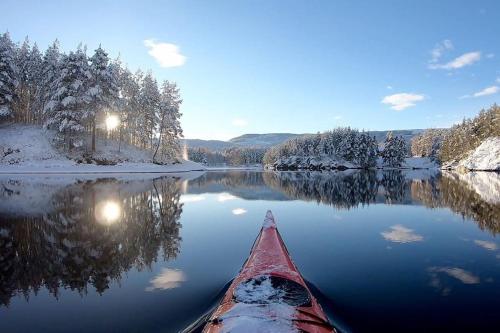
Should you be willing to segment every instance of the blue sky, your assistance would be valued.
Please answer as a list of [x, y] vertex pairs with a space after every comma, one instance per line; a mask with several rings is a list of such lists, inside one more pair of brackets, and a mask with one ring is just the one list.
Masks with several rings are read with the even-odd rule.
[[9, 31], [14, 40], [20, 41], [27, 35], [43, 49], [57, 37], [64, 50], [74, 49], [80, 41], [87, 45], [90, 52], [100, 44], [114, 57], [119, 54], [131, 69], [151, 69], [159, 80], [167, 79], [178, 82], [184, 100], [182, 124], [187, 138], [226, 139], [246, 133], [287, 132], [301, 133], [322, 131], [344, 125], [373, 130], [438, 127], [449, 126], [462, 118], [475, 115], [479, 110], [500, 101], [500, 19], [500, 2], [494, 1], [259, 1], [37, 1], [1, 0], [2, 9], [0, 31]]

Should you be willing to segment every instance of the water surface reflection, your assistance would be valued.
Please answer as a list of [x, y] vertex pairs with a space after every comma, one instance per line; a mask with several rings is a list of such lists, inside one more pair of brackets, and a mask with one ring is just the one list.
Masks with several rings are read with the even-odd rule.
[[217, 293], [239, 268], [247, 255], [265, 211], [270, 208], [276, 211], [282, 234], [302, 273], [324, 293], [328, 308], [354, 331], [366, 331], [370, 328], [392, 330], [473, 328], [486, 331], [500, 322], [494, 315], [500, 311], [500, 250], [496, 235], [500, 230], [500, 175], [493, 173], [468, 174], [407, 172], [392, 171], [299, 172], [210, 172], [186, 179], [167, 177], [126, 179], [100, 178], [88, 180], [1, 176], [0, 182], [0, 331], [37, 331], [41, 326], [51, 331], [65, 331], [77, 324], [84, 331], [176, 331], [194, 319], [208, 307]]

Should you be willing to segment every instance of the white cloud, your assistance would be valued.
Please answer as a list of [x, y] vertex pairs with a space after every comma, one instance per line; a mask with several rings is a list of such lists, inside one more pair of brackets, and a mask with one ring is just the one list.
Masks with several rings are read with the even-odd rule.
[[233, 119], [232, 124], [233, 126], [240, 127], [244, 127], [248, 125], [248, 123], [245, 119], [237, 118], [238, 119]]
[[168, 68], [169, 67], [178, 67], [184, 65], [186, 61], [186, 57], [180, 53], [180, 49], [177, 45], [163, 42], [158, 42], [152, 39], [144, 39], [144, 45], [149, 49], [148, 54], [152, 56], [159, 64], [162, 67]]
[[500, 83], [500, 78], [499, 76], [496, 80], [497, 83]]
[[384, 97], [381, 103], [391, 105], [391, 109], [399, 111], [416, 105], [415, 102], [421, 101], [426, 98], [422, 95], [410, 93], [399, 93], [397, 94], [389, 95]]
[[487, 250], [494, 251], [498, 249], [498, 247], [496, 243], [490, 241], [478, 240], [474, 240], [474, 243], [477, 245], [482, 247]]
[[393, 87], [389, 85], [385, 87], [387, 88], [385, 89], [392, 90], [393, 88]]
[[435, 45], [437, 46], [435, 46], [431, 51], [431, 58], [430, 63], [437, 63], [438, 61], [446, 50], [450, 50], [453, 49], [453, 45], [451, 41], [449, 40], [445, 40]]
[[343, 116], [339, 115], [335, 116], [334, 115], [334, 120], [338, 120], [336, 121], [343, 119]]
[[381, 234], [386, 240], [391, 241], [397, 243], [407, 243], [421, 241], [423, 240], [423, 236], [420, 235], [413, 232], [413, 230], [405, 227], [401, 225], [395, 225], [390, 227], [391, 230], [382, 232]]
[[235, 208], [237, 209], [233, 209], [232, 212], [235, 215], [241, 215], [246, 213], [248, 211], [242, 208]]
[[497, 93], [500, 91], [500, 88], [497, 86], [490, 86], [492, 87], [488, 87], [480, 91], [473, 94], [473, 97], [479, 97], [496, 94]]
[[487, 55], [486, 53], [486, 58], [490, 59], [494, 58], [495, 55], [492, 53], [488, 53]]
[[146, 291], [173, 289], [179, 287], [181, 283], [186, 281], [186, 275], [181, 270], [175, 269], [163, 268], [160, 274], [153, 278], [150, 282], [151, 285], [146, 288]]
[[457, 69], [464, 67], [468, 65], [471, 65], [481, 59], [481, 53], [478, 51], [474, 52], [472, 52], [466, 53], [445, 64], [431, 63], [429, 64], [429, 68], [432, 69], [444, 69], [448, 70]]

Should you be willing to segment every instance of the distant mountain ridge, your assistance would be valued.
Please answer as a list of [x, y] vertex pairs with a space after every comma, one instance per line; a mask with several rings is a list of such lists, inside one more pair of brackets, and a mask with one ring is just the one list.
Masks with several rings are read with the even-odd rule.
[[[190, 148], [205, 148], [214, 151], [222, 151], [222, 150], [234, 147], [251, 147], [268, 148], [299, 136], [310, 135], [306, 133], [304, 134], [284, 133], [266, 133], [262, 134], [245, 134], [231, 139], [227, 141], [217, 140], [187, 139], [183, 139], [182, 143], [187, 145]], [[394, 135], [401, 136], [408, 142], [415, 136], [423, 132], [423, 129], [410, 129], [406, 130], [392, 130]], [[379, 142], [383, 141], [389, 131], [367, 131]]]

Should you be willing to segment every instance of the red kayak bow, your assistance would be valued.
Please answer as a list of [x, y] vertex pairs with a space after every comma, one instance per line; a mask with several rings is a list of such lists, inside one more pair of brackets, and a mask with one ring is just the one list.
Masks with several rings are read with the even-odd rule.
[[226, 332], [307, 332], [314, 333], [337, 332], [328, 320], [320, 306], [309, 290], [297, 268], [292, 261], [284, 243], [279, 233], [271, 211], [268, 211], [262, 228], [256, 240], [249, 256], [238, 275], [231, 284], [221, 302], [209, 319], [203, 331], [207, 333]]

